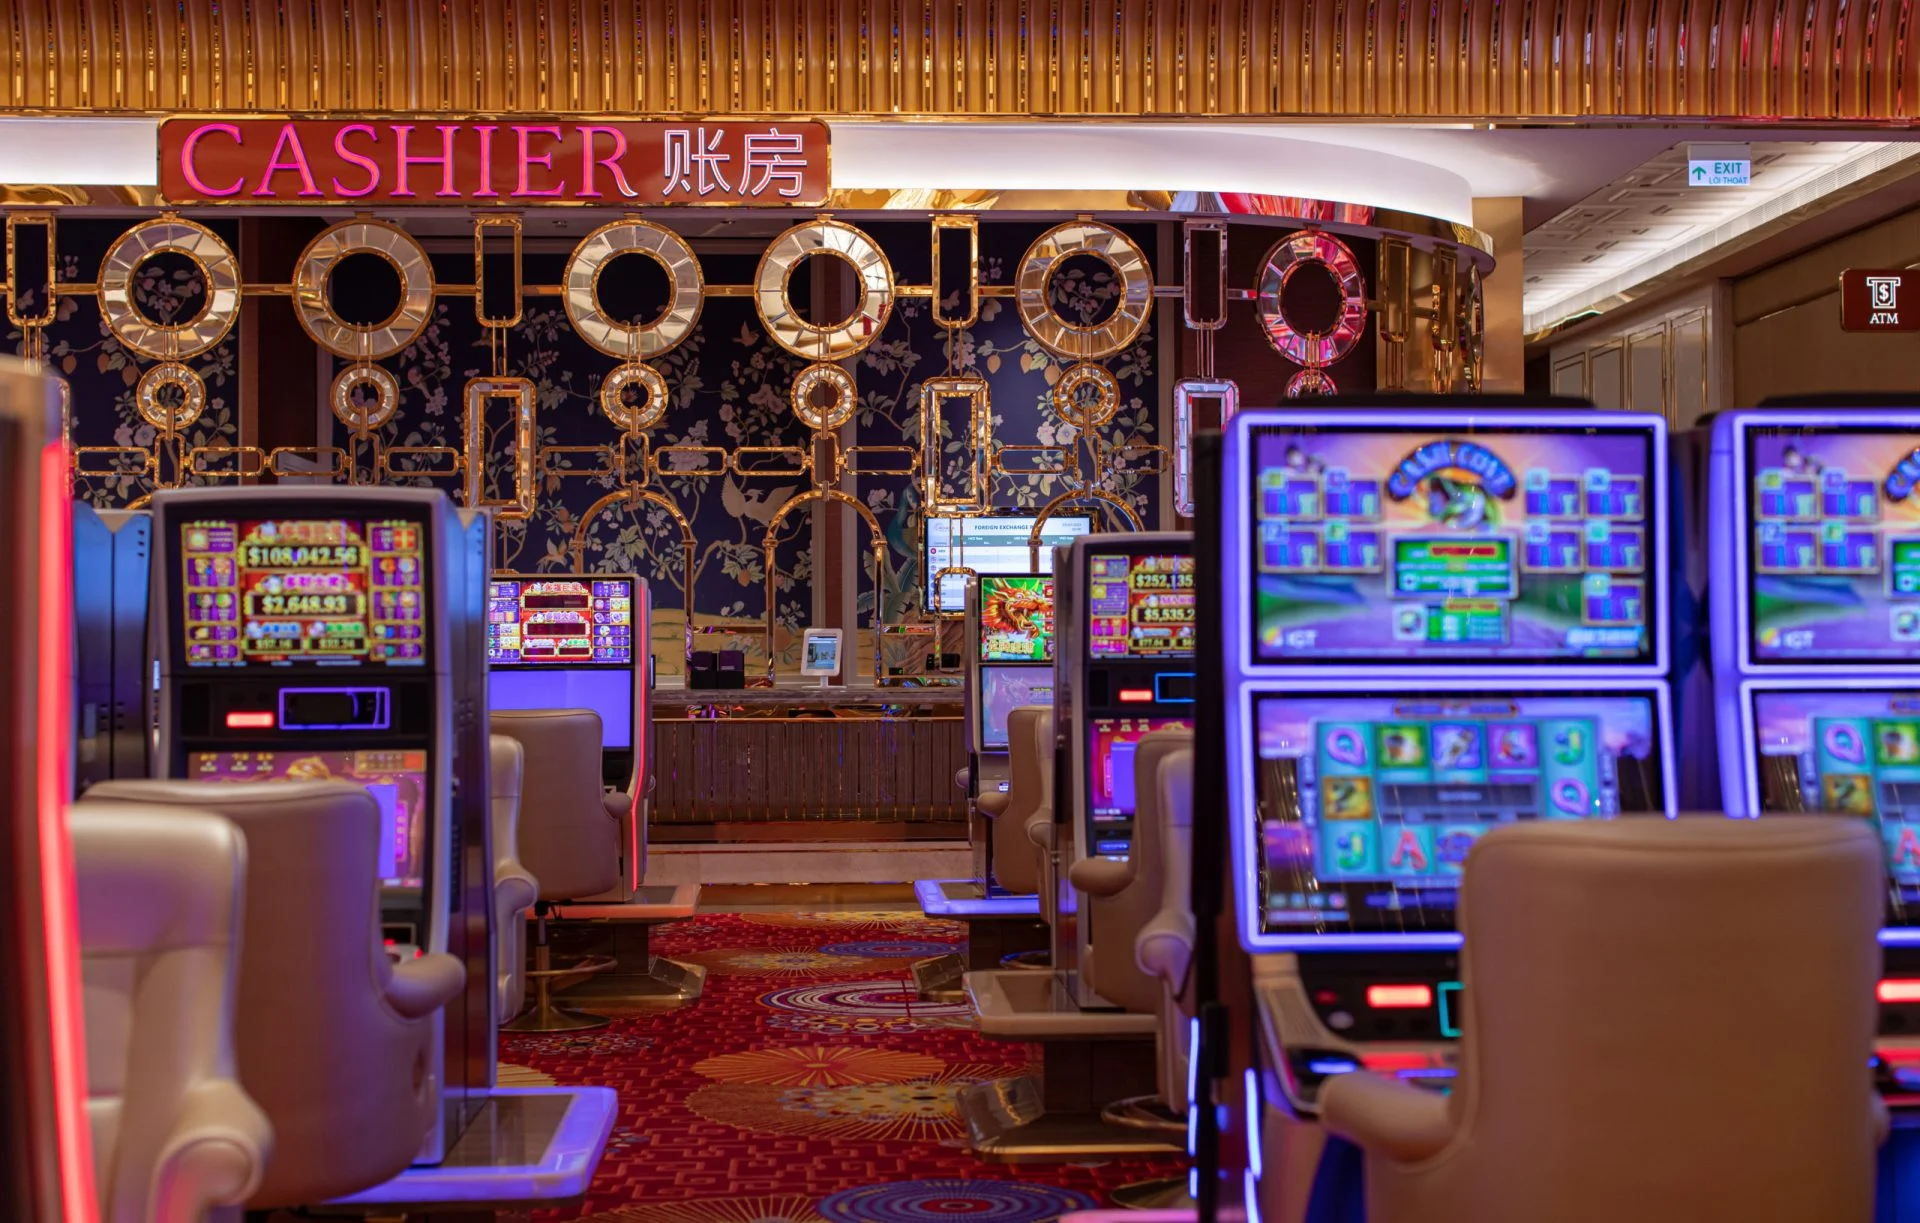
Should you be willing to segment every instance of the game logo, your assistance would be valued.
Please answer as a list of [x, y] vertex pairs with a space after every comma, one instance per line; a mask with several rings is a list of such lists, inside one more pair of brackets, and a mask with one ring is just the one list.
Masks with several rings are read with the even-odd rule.
[[264, 750], [260, 751], [199, 752], [188, 755], [186, 780], [202, 782], [247, 783], [281, 780], [305, 781], [344, 780], [363, 784], [380, 809], [380, 854], [377, 865], [378, 876], [387, 887], [422, 887], [425, 851], [428, 756], [424, 750], [318, 751], [295, 750]]
[[580, 577], [559, 578], [519, 578], [491, 581], [487, 611], [489, 665], [596, 665], [631, 666], [634, 659], [634, 591], [632, 579]]
[[1397, 929], [1404, 925], [1445, 928], [1467, 857], [1478, 838], [1502, 824], [1532, 820], [1587, 820], [1662, 809], [1654, 705], [1645, 697], [1567, 696], [1542, 697], [1456, 694], [1406, 697], [1268, 696], [1258, 702], [1257, 825], [1269, 932], [1327, 923], [1351, 930]]
[[1748, 599], [1752, 661], [1758, 665], [1800, 663], [1907, 663], [1920, 660], [1920, 436], [1865, 428], [1808, 429], [1746, 428]]
[[979, 579], [980, 620], [980, 657], [983, 662], [1052, 661], [1054, 654], [1054, 582], [1050, 576], [987, 576]]
[[1253, 434], [1254, 653], [1261, 662], [1315, 664], [1467, 661], [1645, 663], [1654, 658], [1655, 511], [1652, 432], [1641, 427], [1488, 429], [1457, 435], [1383, 426], [1351, 429], [1274, 428]]
[[1005, 752], [1009, 747], [1008, 720], [1013, 709], [1028, 705], [1051, 706], [1054, 702], [1053, 671], [1049, 668], [1017, 666], [983, 666], [980, 670], [980, 712], [979, 749], [985, 751]]
[[422, 665], [426, 662], [425, 528], [416, 521], [281, 520], [196, 520], [180, 524], [183, 601], [181, 623], [185, 664], [195, 667], [235, 667], [300, 663]]
[[1094, 659], [1139, 658], [1187, 658], [1193, 656], [1195, 619], [1194, 558], [1190, 555], [1137, 555], [1096, 553], [1089, 555], [1088, 616], [1090, 654]]

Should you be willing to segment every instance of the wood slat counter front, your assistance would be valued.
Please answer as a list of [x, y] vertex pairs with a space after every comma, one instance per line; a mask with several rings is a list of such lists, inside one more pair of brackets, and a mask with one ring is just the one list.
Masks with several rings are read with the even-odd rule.
[[953, 780], [966, 765], [963, 692], [958, 687], [902, 688], [791, 686], [737, 690], [693, 690], [662, 685], [653, 692], [655, 790], [649, 819], [653, 835], [661, 840], [750, 839], [909, 839], [965, 837], [966, 797]]

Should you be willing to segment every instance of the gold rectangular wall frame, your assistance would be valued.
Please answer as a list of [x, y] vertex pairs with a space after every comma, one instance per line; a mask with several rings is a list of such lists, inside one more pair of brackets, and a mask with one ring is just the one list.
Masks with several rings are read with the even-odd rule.
[[[618, 477], [613, 447], [599, 445], [549, 445], [538, 449], [538, 472], [541, 477], [570, 478], [599, 478]], [[571, 455], [591, 455], [595, 463], [588, 467], [556, 466], [553, 460], [557, 458], [564, 460]]]
[[1209, 331], [1224, 328], [1227, 319], [1228, 237], [1226, 221], [1219, 219], [1189, 220], [1183, 223], [1183, 311], [1185, 324], [1190, 330]]
[[[811, 457], [808, 447], [799, 445], [743, 446], [735, 447], [731, 457], [732, 470], [741, 477], [802, 478], [811, 475]], [[787, 459], [789, 466], [750, 467], [746, 464], [750, 459], [771, 461], [780, 458]]]
[[[465, 505], [469, 508], [497, 508], [503, 521], [532, 517], [538, 490], [535, 416], [537, 401], [534, 383], [523, 377], [488, 377], [471, 379], [465, 387]], [[513, 475], [511, 497], [490, 498], [486, 495], [488, 444], [487, 407], [495, 400], [507, 400], [513, 413], [511, 459]]]
[[[836, 478], [847, 476], [917, 476], [920, 471], [920, 452], [916, 447], [893, 445], [850, 446], [841, 453]], [[901, 456], [905, 461], [904, 467], [862, 467], [863, 456], [876, 455]]]
[[[1223, 428], [1237, 411], [1239, 394], [1236, 383], [1230, 380], [1181, 379], [1174, 386], [1173, 460], [1174, 464], [1174, 509], [1182, 517], [1194, 517], [1195, 493], [1193, 474], [1193, 438], [1200, 430]], [[1207, 420], [1209, 404], [1217, 406], [1217, 419]]]
[[[58, 276], [55, 214], [48, 212], [17, 212], [9, 211], [5, 222], [6, 318], [17, 327], [41, 327], [52, 323], [57, 315], [58, 303], [55, 288]], [[43, 286], [22, 286], [18, 232], [23, 228], [43, 228], [46, 251]], [[22, 314], [19, 303], [22, 296], [41, 288], [45, 295], [42, 308], [34, 314]]]
[[[971, 328], [978, 320], [981, 298], [979, 278], [980, 272], [978, 220], [972, 215], [936, 215], [931, 218], [931, 256], [930, 293], [933, 318], [939, 326], [952, 330]], [[949, 316], [944, 314], [942, 305], [946, 290], [941, 273], [945, 234], [962, 230], [968, 237], [968, 279], [963, 315]]]
[[[474, 265], [473, 280], [474, 310], [479, 324], [484, 327], [503, 328], [515, 326], [522, 320], [525, 292], [523, 277], [523, 225], [519, 215], [496, 215], [485, 214], [474, 217]], [[506, 229], [510, 234], [513, 275], [512, 311], [508, 315], [488, 316], [486, 302], [486, 274], [487, 234], [490, 229]]]
[[[991, 505], [991, 473], [989, 458], [992, 436], [990, 385], [978, 376], [957, 376], [926, 379], [921, 388], [921, 446], [923, 486], [922, 497], [926, 512], [936, 514], [981, 512]], [[965, 459], [964, 490], [950, 495], [945, 487], [943, 431], [945, 402], [956, 399], [965, 400], [968, 406], [967, 422], [962, 440]]]

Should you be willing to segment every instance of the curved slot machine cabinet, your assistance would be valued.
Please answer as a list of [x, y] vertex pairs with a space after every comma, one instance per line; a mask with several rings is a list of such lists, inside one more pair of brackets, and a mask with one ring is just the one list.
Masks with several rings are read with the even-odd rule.
[[[1315, 1121], [1319, 1086], [1338, 1073], [1386, 1073], [1446, 1091], [1464, 1009], [1455, 908], [1467, 851], [1489, 829], [1512, 821], [1673, 816], [1675, 803], [1667, 619], [1666, 431], [1661, 418], [1617, 413], [1461, 407], [1379, 412], [1241, 412], [1225, 430], [1220, 605], [1225, 664], [1226, 792], [1232, 858], [1228, 899], [1250, 967], [1258, 1019], [1242, 1131], [1265, 1150], [1251, 1160], [1248, 1189], [1268, 1219], [1299, 1219], [1323, 1135]], [[1293, 1185], [1257, 1183], [1261, 1167], [1289, 1169]]]
[[80, 501], [71, 504], [74, 540], [72, 574], [75, 628], [76, 718], [75, 793], [103, 780], [149, 777], [149, 755], [152, 738], [152, 686], [148, 658], [147, 622], [150, 580], [151, 516], [145, 511], [104, 510]]
[[[485, 725], [471, 710], [462, 729], [453, 671], [473, 653], [463, 638], [462, 608], [478, 613], [478, 598], [462, 598], [470, 531], [443, 493], [433, 490], [240, 488], [162, 491], [154, 497], [153, 639], [159, 663], [157, 774], [202, 783], [249, 784], [281, 779], [354, 781], [367, 787], [381, 810], [382, 925], [390, 953], [488, 954], [484, 937], [474, 947], [460, 857], [486, 857], [484, 816], [454, 845], [456, 768], [485, 800], [484, 735], [475, 761], [456, 761], [456, 740]], [[448, 1106], [420, 1161], [437, 1164], [472, 1112], [468, 1102], [490, 1085], [468, 1052], [479, 1034], [466, 1032], [467, 1012], [458, 1002], [445, 1011], [431, 1071]]]

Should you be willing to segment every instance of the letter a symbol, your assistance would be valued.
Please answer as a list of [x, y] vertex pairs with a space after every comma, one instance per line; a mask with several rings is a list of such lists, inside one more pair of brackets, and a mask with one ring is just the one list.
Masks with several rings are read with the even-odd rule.
[[[1405, 865], [1414, 870], [1423, 872], [1428, 869], [1428, 859], [1416, 834], [1410, 829], [1403, 829], [1390, 860], [1390, 865], [1397, 868]], [[1916, 845], [1916, 850], [1920, 852], [1920, 845]]]
[[1920, 837], [1912, 826], [1904, 826], [1901, 830], [1899, 845], [1895, 853], [1895, 866], [1920, 864]]

